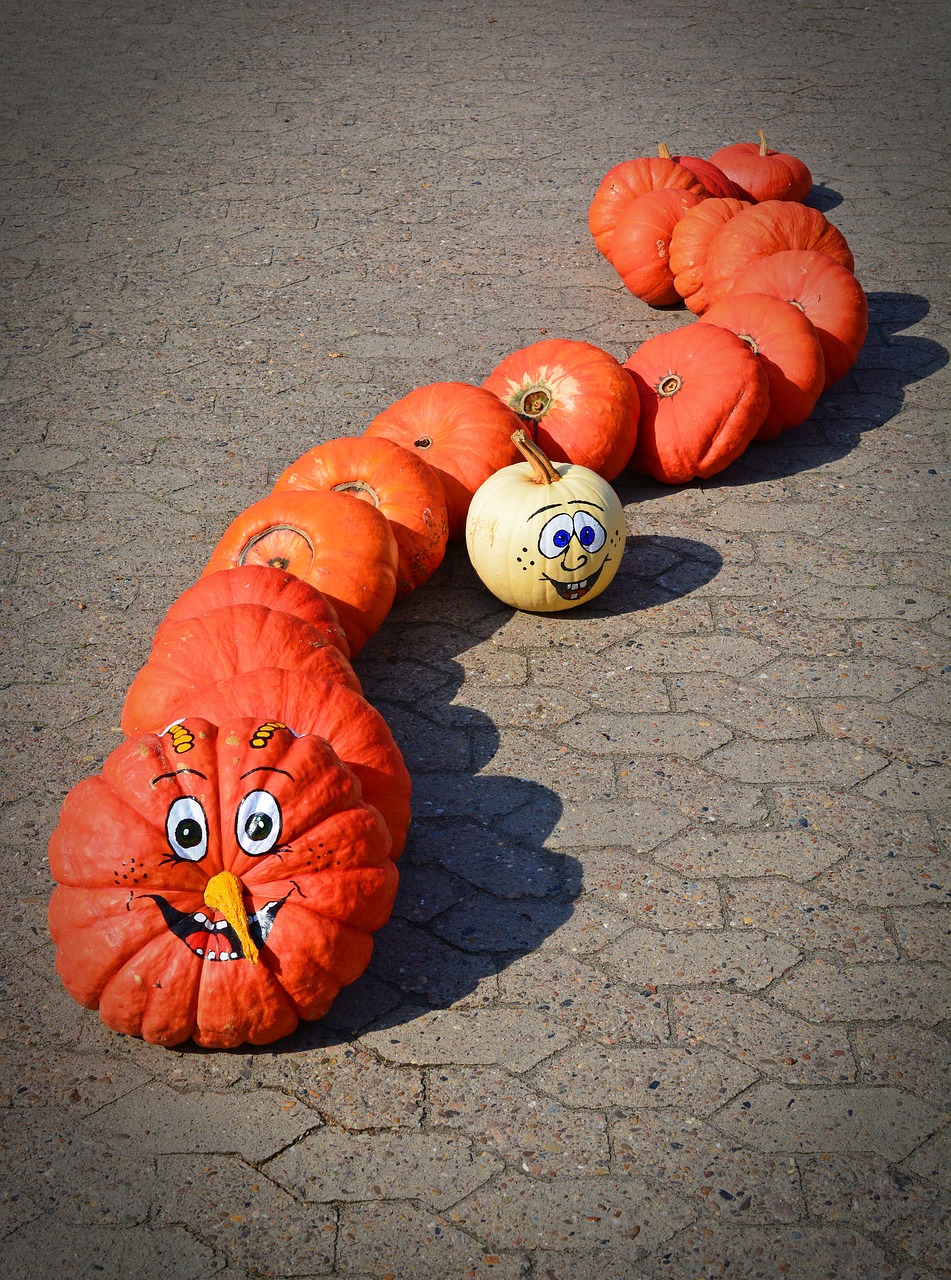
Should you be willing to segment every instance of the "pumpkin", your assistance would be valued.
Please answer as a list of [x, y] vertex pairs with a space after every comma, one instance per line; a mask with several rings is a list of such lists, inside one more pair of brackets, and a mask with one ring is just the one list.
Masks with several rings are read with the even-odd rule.
[[381, 624], [395, 600], [398, 547], [389, 522], [375, 507], [345, 493], [290, 490], [272, 494], [241, 511], [226, 530], [202, 573], [206, 574], [248, 564], [267, 564], [299, 576], [322, 592], [335, 608], [354, 656]]
[[739, 196], [753, 201], [784, 200], [802, 202], [809, 194], [813, 186], [811, 173], [805, 163], [794, 155], [769, 149], [763, 130], [757, 130], [758, 143], [741, 142], [729, 145], [714, 152], [709, 159], [736, 185]]
[[439, 382], [416, 388], [375, 417], [366, 430], [365, 436], [386, 438], [418, 453], [434, 470], [442, 483], [447, 508], [450, 540], [461, 540], [464, 536], [466, 515], [473, 493], [488, 476], [518, 458], [510, 437], [520, 423], [510, 409], [487, 389], [460, 382]]
[[788, 429], [799, 425], [809, 417], [824, 387], [825, 368], [822, 348], [813, 325], [800, 309], [781, 299], [765, 294], [735, 292], [728, 295], [710, 307], [699, 321], [730, 329], [749, 345], [759, 359], [767, 378], [769, 393], [769, 408], [755, 439], [767, 440]]
[[708, 196], [716, 198], [736, 198], [739, 194], [734, 184], [721, 169], [709, 160], [691, 155], [672, 155], [666, 144], [662, 142], [658, 146], [658, 155], [663, 158], [667, 158], [689, 170], [698, 179]]
[[852, 367], [865, 340], [868, 328], [868, 303], [864, 290], [852, 272], [825, 254], [813, 251], [791, 249], [778, 252], [754, 262], [731, 280], [728, 296], [736, 292], [767, 293], [791, 303], [802, 311], [812, 323], [823, 351], [825, 368], [824, 389], [832, 385]]
[[483, 584], [499, 599], [517, 609], [546, 613], [566, 610], [602, 594], [617, 572], [624, 549], [626, 532], [623, 508], [613, 488], [592, 469], [568, 463], [553, 464], [522, 430], [515, 433], [514, 442], [527, 461], [504, 468], [484, 483], [474, 496], [467, 519], [466, 542], [471, 561]]
[[668, 188], [650, 192], [630, 202], [620, 214], [611, 241], [611, 261], [629, 291], [651, 306], [669, 306], [682, 302], [675, 285], [669, 259], [671, 237], [677, 224], [691, 208], [707, 201], [695, 192]]
[[770, 405], [766, 374], [749, 346], [732, 332], [714, 325], [697, 323], [651, 337], [638, 347], [624, 363], [637, 384], [641, 405], [638, 439], [631, 462], [635, 469], [667, 484], [680, 484], [719, 473], [737, 458], [759, 431]]
[[429, 578], [443, 560], [448, 536], [448, 516], [442, 482], [420, 453], [382, 437], [364, 436], [334, 438], [309, 450], [281, 474], [272, 491], [315, 490], [347, 493], [376, 507], [389, 520], [398, 548], [396, 599], [402, 599]]
[[290, 668], [285, 664], [278, 667], [254, 667], [184, 690], [171, 682], [154, 684], [147, 714], [140, 698], [135, 722], [129, 724], [129, 732], [159, 731], [185, 713], [218, 723], [237, 717], [269, 718], [283, 722], [299, 734], [316, 734], [327, 741], [360, 782], [364, 800], [380, 811], [393, 839], [392, 857], [396, 860], [404, 846], [410, 821], [411, 780], [400, 751], [383, 716], [350, 684], [298, 667]]
[[730, 197], [712, 197], [693, 206], [677, 221], [672, 230], [669, 245], [669, 266], [676, 292], [694, 314], [701, 314], [710, 303], [703, 282], [704, 267], [709, 246], [713, 238], [726, 223], [743, 209], [751, 207], [751, 202]]
[[[362, 687], [350, 663], [315, 627], [299, 618], [258, 604], [224, 606], [196, 619], [164, 621], [158, 629], [148, 661], [133, 680], [126, 697], [121, 722], [125, 735], [163, 729], [175, 716], [192, 711], [191, 695], [202, 686], [266, 666], [293, 669], [341, 683], [358, 693]], [[259, 714], [273, 714], [265, 707], [260, 707]]]
[[582, 341], [549, 338], [520, 349], [505, 357], [485, 380], [483, 387], [498, 396], [519, 419], [541, 450], [555, 461], [572, 462], [592, 469], [608, 481], [616, 477], [628, 462], [635, 443], [639, 408], [635, 389], [617, 358], [595, 345]]
[[300, 1020], [323, 1017], [339, 990], [362, 974], [372, 952], [372, 935], [390, 916], [398, 879], [386, 827], [378, 811], [361, 799], [359, 782], [320, 736], [297, 736], [273, 720], [237, 719], [220, 725], [190, 717], [159, 735], [144, 735], [124, 742], [106, 759], [101, 774], [83, 780], [68, 793], [49, 846], [49, 864], [56, 883], [48, 913], [60, 977], [74, 1000], [98, 1011], [111, 1029], [166, 1046], [189, 1040], [208, 1049], [270, 1043], [292, 1032]]
[[854, 259], [844, 236], [819, 211], [795, 202], [770, 200], [740, 211], [721, 228], [710, 242], [703, 272], [704, 284], [711, 304], [729, 292], [734, 278], [751, 264], [778, 252], [790, 249], [806, 249], [825, 253], [850, 270], [854, 271]]
[[611, 239], [619, 217], [624, 208], [634, 199], [658, 188], [671, 188], [694, 191], [700, 198], [707, 194], [701, 182], [689, 169], [669, 158], [659, 157], [641, 157], [616, 164], [602, 179], [589, 206], [588, 225], [598, 250], [607, 260], [611, 262]]
[[246, 564], [204, 575], [185, 590], [170, 606], [162, 622], [169, 623], [200, 619], [213, 610], [236, 604], [255, 604], [303, 620], [315, 628], [346, 657], [350, 658], [350, 649], [335, 609], [321, 592], [302, 579], [284, 570], [264, 564]]

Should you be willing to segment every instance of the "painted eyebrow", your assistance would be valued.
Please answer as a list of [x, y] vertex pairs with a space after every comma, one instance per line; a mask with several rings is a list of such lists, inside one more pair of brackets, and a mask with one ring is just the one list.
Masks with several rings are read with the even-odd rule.
[[257, 766], [239, 776], [241, 780], [257, 772], [268, 772], [282, 774], [294, 781], [293, 775], [286, 770], [268, 766]]
[[568, 505], [583, 505], [603, 512], [604, 508], [600, 505], [584, 499], [578, 499], [554, 504], [549, 504], [538, 509], [526, 518], [531, 519], [545, 511]]
[[207, 781], [207, 776], [194, 768], [183, 767], [183, 768], [160, 775], [150, 781], [153, 787], [160, 781], [175, 778], [183, 774], [193, 774]]

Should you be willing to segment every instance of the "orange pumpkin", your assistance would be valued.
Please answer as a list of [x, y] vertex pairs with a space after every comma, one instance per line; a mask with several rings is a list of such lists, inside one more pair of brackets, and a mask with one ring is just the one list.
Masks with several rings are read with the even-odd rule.
[[365, 436], [386, 438], [418, 453], [434, 469], [442, 484], [448, 512], [449, 538], [454, 541], [464, 539], [466, 517], [473, 493], [495, 471], [519, 459], [510, 436], [522, 425], [516, 415], [487, 389], [460, 382], [439, 382], [416, 388], [375, 417], [365, 432]]
[[321, 592], [299, 577], [275, 567], [259, 564], [247, 564], [213, 573], [207, 573], [186, 589], [170, 606], [156, 635], [161, 634], [163, 624], [200, 619], [213, 610], [237, 604], [255, 604], [300, 619], [318, 629], [346, 658], [350, 658], [350, 649], [335, 609]]
[[725, 173], [710, 160], [690, 155], [671, 155], [670, 150], [665, 143], [659, 143], [658, 148], [658, 156], [668, 158], [688, 169], [699, 180], [708, 196], [716, 198], [730, 197], [735, 198], [739, 196], [736, 186]]
[[701, 182], [689, 169], [669, 158], [657, 157], [642, 157], [617, 163], [602, 179], [589, 207], [588, 216], [589, 229], [601, 254], [611, 262], [610, 242], [619, 217], [624, 208], [634, 199], [658, 188], [671, 188], [694, 191], [701, 197], [707, 194]]
[[675, 286], [669, 259], [671, 237], [677, 224], [691, 208], [705, 201], [697, 192], [667, 188], [649, 192], [626, 205], [619, 217], [610, 243], [612, 263], [629, 291], [649, 305], [657, 307], [677, 304], [682, 300]]
[[731, 197], [712, 197], [697, 204], [686, 211], [673, 227], [669, 248], [669, 264], [675, 290], [694, 314], [702, 314], [710, 302], [703, 284], [704, 267], [709, 246], [713, 238], [728, 221], [742, 210], [751, 207], [751, 202]]
[[[193, 713], [192, 695], [204, 685], [262, 667], [295, 669], [338, 682], [360, 693], [360, 683], [349, 661], [308, 622], [262, 605], [240, 604], [214, 609], [198, 619], [164, 621], [158, 630], [147, 662], [132, 681], [125, 700], [121, 723], [125, 735], [164, 729], [176, 716]], [[261, 706], [255, 710], [262, 716], [273, 715], [273, 711]]]
[[734, 278], [728, 296], [735, 292], [767, 293], [791, 303], [802, 311], [812, 323], [823, 350], [825, 371], [824, 390], [832, 385], [852, 367], [865, 340], [868, 328], [868, 303], [864, 290], [852, 272], [825, 254], [814, 251], [789, 249], [772, 254], [753, 263]]
[[585, 466], [607, 480], [615, 478], [627, 463], [635, 444], [639, 409], [636, 390], [616, 357], [589, 342], [548, 338], [505, 356], [484, 382], [484, 387], [499, 397], [530, 431], [532, 439], [552, 460]]
[[442, 482], [420, 453], [381, 437], [337, 437], [311, 449], [285, 470], [272, 489], [276, 493], [286, 490], [315, 490], [347, 493], [376, 507], [389, 520], [398, 548], [396, 599], [403, 598], [429, 578], [443, 560], [448, 536], [448, 516]]
[[72, 997], [87, 1008], [98, 1008], [103, 1022], [114, 1030], [167, 1046], [189, 1040], [208, 1048], [270, 1043], [292, 1032], [300, 1020], [323, 1017], [341, 987], [361, 976], [372, 954], [372, 935], [390, 916], [398, 880], [389, 834], [380, 813], [363, 799], [359, 782], [326, 741], [316, 735], [298, 736], [275, 722], [236, 718], [222, 725], [191, 717], [160, 735], [145, 735], [123, 742], [106, 760], [101, 774], [81, 781], [67, 796], [49, 846], [50, 869], [57, 884], [48, 909], [59, 974]]
[[759, 359], [767, 378], [769, 390], [769, 408], [755, 439], [767, 440], [788, 429], [799, 425], [809, 417], [823, 389], [825, 369], [822, 348], [811, 321], [792, 304], [770, 295], [734, 292], [712, 305], [700, 319], [700, 323], [718, 325], [735, 333], [749, 345]]
[[730, 331], [710, 324], [694, 324], [648, 338], [625, 362], [637, 386], [641, 404], [638, 438], [632, 460], [634, 468], [666, 484], [680, 484], [719, 473], [740, 455], [760, 429], [770, 403], [766, 374], [749, 346]]
[[769, 200], [739, 212], [725, 224], [710, 242], [704, 267], [704, 284], [711, 304], [730, 291], [733, 279], [749, 265], [778, 252], [790, 249], [806, 249], [825, 253], [850, 270], [854, 271], [854, 259], [844, 236], [821, 212], [793, 201]]
[[742, 142], [729, 145], [714, 152], [710, 158], [734, 183], [740, 196], [754, 201], [787, 200], [802, 202], [812, 190], [812, 176], [804, 162], [794, 155], [769, 149], [763, 130], [757, 130], [759, 143]]
[[373, 506], [345, 493], [290, 490], [272, 494], [240, 512], [225, 532], [205, 568], [204, 574], [248, 564], [268, 564], [303, 578], [326, 596], [337, 612], [353, 655], [359, 651], [388, 614], [395, 598], [398, 547], [387, 518]]

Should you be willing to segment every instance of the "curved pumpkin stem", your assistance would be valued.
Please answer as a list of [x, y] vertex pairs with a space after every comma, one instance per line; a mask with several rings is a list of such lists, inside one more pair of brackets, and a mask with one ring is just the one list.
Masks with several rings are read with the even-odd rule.
[[241, 881], [231, 871], [221, 871], [209, 880], [204, 892], [204, 904], [210, 908], [221, 912], [240, 940], [245, 958], [252, 963], [257, 963], [259, 955], [258, 950], [250, 935], [247, 915], [243, 902]]
[[765, 157], [768, 153], [767, 143], [765, 135], [762, 129], [758, 129], [757, 133], [760, 143], [759, 155]]
[[658, 157], [666, 159], [671, 159], [672, 157], [669, 148], [666, 143], [660, 142], [658, 145]]
[[528, 439], [524, 430], [520, 428], [511, 435], [511, 440], [530, 464], [532, 469], [532, 481], [537, 484], [549, 484], [562, 480], [561, 476], [546, 455], [535, 443]]

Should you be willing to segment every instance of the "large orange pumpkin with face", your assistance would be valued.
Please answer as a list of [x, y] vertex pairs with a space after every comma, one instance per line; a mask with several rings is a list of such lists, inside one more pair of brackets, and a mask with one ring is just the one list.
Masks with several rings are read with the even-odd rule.
[[297, 736], [279, 723], [240, 718], [220, 725], [189, 717], [160, 736], [146, 735], [126, 741], [107, 758], [101, 774], [83, 780], [68, 793], [49, 847], [50, 868], [57, 884], [49, 908], [50, 929], [57, 948], [57, 969], [69, 993], [114, 1030], [168, 1046], [189, 1040], [207, 1048], [269, 1043], [292, 1032], [300, 1020], [323, 1017], [340, 988], [358, 978], [371, 958], [372, 935], [390, 916], [398, 879], [387, 828], [379, 812], [361, 798], [359, 782], [320, 736]]
[[618, 475], [629, 459], [635, 443], [639, 408], [636, 391], [617, 358], [589, 342], [563, 339], [545, 339], [511, 353], [500, 362], [482, 384], [515, 413], [534, 443], [554, 462], [570, 462], [597, 472], [603, 479], [610, 480]]

